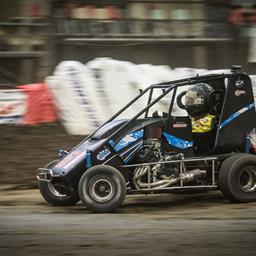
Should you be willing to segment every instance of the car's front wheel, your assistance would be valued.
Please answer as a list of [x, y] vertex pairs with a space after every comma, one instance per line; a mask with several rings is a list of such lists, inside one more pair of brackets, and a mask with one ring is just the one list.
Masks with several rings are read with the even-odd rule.
[[103, 165], [99, 165], [91, 168], [86, 171], [82, 176], [80, 180], [78, 189], [79, 191], [79, 196], [81, 200], [88, 209], [94, 212], [111, 212], [118, 208], [121, 204], [125, 198], [126, 194], [126, 185], [125, 180], [121, 173], [116, 169], [110, 166]]
[[[39, 186], [40, 192], [44, 199], [49, 203], [55, 206], [71, 206], [76, 204], [79, 200], [79, 199], [78, 195], [71, 195], [66, 192], [61, 183], [57, 180], [53, 180], [48, 182], [46, 181], [39, 181]], [[55, 164], [58, 160], [54, 160], [46, 165], [45, 168], [49, 168]]]

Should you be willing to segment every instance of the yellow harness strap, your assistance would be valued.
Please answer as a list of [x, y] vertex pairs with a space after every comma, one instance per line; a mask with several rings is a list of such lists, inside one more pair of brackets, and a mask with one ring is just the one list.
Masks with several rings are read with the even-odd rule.
[[196, 120], [195, 118], [192, 118], [192, 132], [195, 133], [202, 133], [210, 131], [213, 127], [213, 120], [215, 116], [208, 114], [202, 118]]

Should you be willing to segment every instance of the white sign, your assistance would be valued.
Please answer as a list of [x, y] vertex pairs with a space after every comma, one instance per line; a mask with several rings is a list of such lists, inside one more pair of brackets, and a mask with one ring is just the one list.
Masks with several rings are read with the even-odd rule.
[[21, 123], [26, 110], [26, 95], [20, 90], [0, 90], [0, 124], [3, 123]]

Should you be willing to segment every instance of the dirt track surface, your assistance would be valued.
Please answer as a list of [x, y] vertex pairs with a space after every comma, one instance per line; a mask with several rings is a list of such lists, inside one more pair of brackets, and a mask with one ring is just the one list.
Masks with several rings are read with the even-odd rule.
[[128, 197], [121, 208], [117, 212], [110, 214], [92, 214], [80, 203], [73, 207], [53, 207], [44, 202], [37, 190], [13, 190], [18, 188], [35, 187], [36, 181], [35, 177], [37, 168], [56, 158], [58, 148], [66, 149], [74, 146], [82, 140], [84, 136], [69, 136], [60, 124], [49, 124], [33, 127], [6, 125], [0, 125], [0, 155], [1, 163], [0, 186], [0, 256], [31, 256], [43, 255], [52, 256], [62, 255], [66, 256], [79, 255], [91, 256], [96, 255], [106, 256], [151, 255], [157, 256], [166, 255], [188, 255], [192, 256], [223, 255], [255, 256], [256, 242], [256, 203], [248, 204], [231, 204], [219, 193], [215, 192], [193, 195], [157, 195]]
[[68, 149], [78, 144], [85, 136], [76, 136], [68, 135], [61, 124], [57, 123], [50, 124], [46, 124], [37, 126], [28, 126], [0, 125], [0, 150], [1, 168], [0, 185], [9, 184], [15, 185], [15, 187], [22, 188], [27, 188], [36, 187], [36, 172], [37, 168], [46, 166], [45, 165], [49, 162], [57, 158], [57, 153], [59, 149]]
[[37, 190], [23, 190], [21, 191], [0, 191], [0, 255], [67, 255], [153, 255], [255, 255], [256, 241], [256, 203], [246, 204], [230, 204], [219, 192], [210, 192], [206, 194], [188, 195], [166, 195], [134, 196], [128, 197], [121, 208], [117, 212], [110, 214], [92, 214], [80, 203], [73, 207], [66, 207], [56, 208], [45, 203]]

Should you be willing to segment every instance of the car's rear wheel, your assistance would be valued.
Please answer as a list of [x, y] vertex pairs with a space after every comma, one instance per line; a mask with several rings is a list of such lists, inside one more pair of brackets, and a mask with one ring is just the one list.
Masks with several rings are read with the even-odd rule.
[[234, 202], [251, 202], [256, 201], [256, 156], [248, 154], [239, 154], [237, 153], [227, 158], [222, 164], [219, 174], [219, 188], [227, 198]]
[[[71, 206], [76, 204], [79, 200], [79, 199], [78, 195], [71, 195], [64, 189], [62, 183], [57, 180], [53, 180], [48, 182], [46, 181], [39, 181], [39, 186], [40, 192], [44, 199], [49, 203], [55, 206]], [[58, 160], [54, 160], [46, 165], [45, 168], [49, 168], [55, 164]]]
[[126, 185], [125, 180], [121, 173], [116, 169], [110, 166], [103, 165], [99, 165], [91, 168], [86, 171], [82, 176], [79, 183], [79, 195], [81, 200], [88, 209], [94, 212], [112, 212], [120, 206], [124, 199], [126, 195]]

